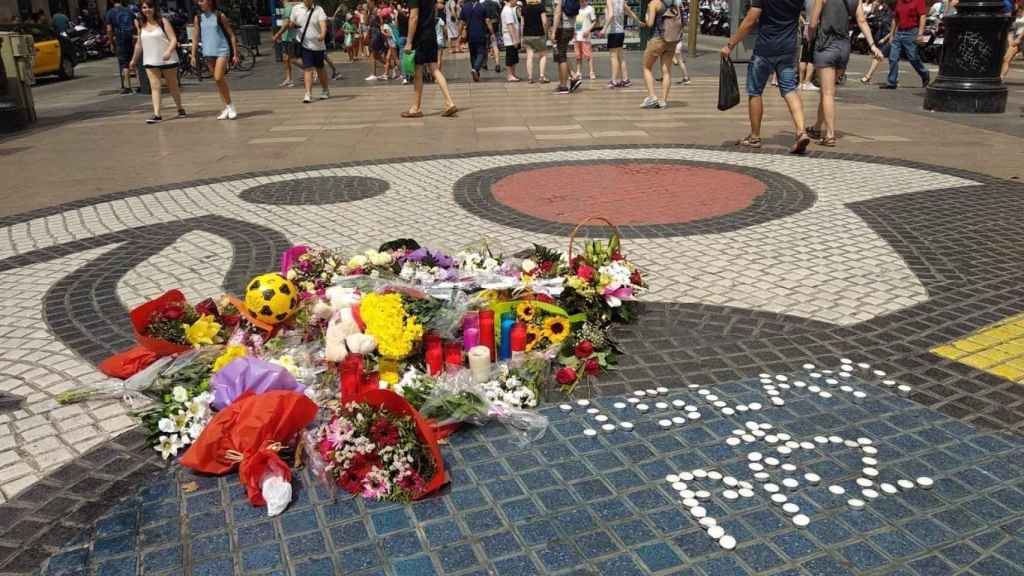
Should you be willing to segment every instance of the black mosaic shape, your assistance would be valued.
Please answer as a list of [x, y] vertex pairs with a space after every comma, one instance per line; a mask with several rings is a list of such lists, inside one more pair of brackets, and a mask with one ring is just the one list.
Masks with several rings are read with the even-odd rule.
[[292, 244], [280, 232], [260, 225], [220, 216], [204, 216], [172, 222], [143, 226], [70, 242], [0, 260], [0, 272], [116, 243], [121, 244], [62, 278], [47, 291], [43, 304], [43, 318], [57, 339], [80, 356], [94, 363], [134, 345], [128, 311], [117, 297], [117, 285], [127, 272], [169, 246], [189, 232], [200, 231], [219, 236], [230, 242], [233, 249], [232, 263], [223, 281], [224, 290], [238, 292], [252, 276], [276, 268], [281, 254]]
[[[727, 214], [683, 223], [657, 224], [635, 224], [618, 226], [622, 236], [629, 238], [652, 238], [686, 236], [729, 232], [792, 215], [811, 207], [817, 200], [816, 194], [807, 186], [792, 178], [773, 171], [721, 163], [651, 158], [652, 159], [596, 160], [563, 160], [512, 165], [482, 170], [463, 176], [453, 186], [454, 199], [459, 206], [480, 218], [506, 226], [539, 233], [568, 236], [573, 232], [574, 225], [546, 220], [519, 211], [498, 201], [492, 193], [492, 186], [502, 179], [517, 173], [551, 167], [598, 165], [653, 164], [692, 166], [730, 171], [752, 177], [765, 184], [766, 190], [753, 200], [750, 206]], [[600, 226], [587, 225], [580, 228], [582, 236], [600, 235], [607, 232]]]
[[23, 397], [12, 394], [6, 392], [0, 391], [0, 414], [17, 410], [19, 409], [24, 400]]
[[245, 190], [239, 194], [239, 198], [250, 203], [272, 205], [324, 205], [358, 201], [378, 196], [386, 192], [390, 186], [387, 181], [376, 178], [360, 176], [319, 176], [292, 179], [254, 186]]

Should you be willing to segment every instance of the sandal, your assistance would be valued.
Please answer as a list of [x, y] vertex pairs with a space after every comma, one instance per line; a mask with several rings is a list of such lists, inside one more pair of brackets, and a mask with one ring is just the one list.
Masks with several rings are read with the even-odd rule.
[[871, 79], [865, 76], [860, 77], [860, 81], [861, 83], [866, 85], [870, 84]]
[[402, 118], [422, 118], [423, 116], [422, 111], [414, 112], [404, 111], [400, 114]]
[[808, 136], [814, 140], [818, 140], [822, 139], [822, 134], [820, 130], [816, 128], [812, 127], [808, 127], [805, 131]]
[[442, 112], [441, 117], [453, 117], [457, 114], [458, 110], [457, 106], [453, 106], [446, 109]]
[[541, 76], [540, 81], [540, 83], [545, 84], [550, 83], [550, 79], [544, 76]]
[[800, 155], [804, 154], [811, 140], [806, 131], [797, 134], [795, 145], [790, 150], [790, 154]]
[[819, 145], [829, 147], [836, 147], [836, 139], [833, 135], [833, 137], [823, 137], [818, 141]]
[[760, 148], [762, 144], [761, 138], [756, 138], [751, 135], [749, 135], [736, 143], [737, 146], [751, 148]]

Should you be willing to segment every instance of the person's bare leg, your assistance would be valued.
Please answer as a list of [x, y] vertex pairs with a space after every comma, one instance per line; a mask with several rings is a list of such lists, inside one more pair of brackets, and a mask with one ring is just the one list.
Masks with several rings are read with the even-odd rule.
[[761, 135], [761, 126], [763, 114], [763, 100], [762, 96], [750, 96], [748, 99], [748, 110], [751, 130], [749, 135], [753, 139], [760, 139]]
[[673, 53], [667, 52], [661, 56], [662, 76], [662, 101], [667, 102], [671, 86]]
[[177, 71], [174, 69], [167, 69], [162, 71], [164, 80], [165, 80], [169, 91], [178, 110], [183, 110], [180, 88], [177, 79]]
[[841, 70], [829, 67], [829, 68], [818, 68], [821, 93], [819, 109], [819, 124], [815, 126], [822, 131], [822, 135], [827, 138], [835, 138], [835, 110], [836, 78], [841, 74]]
[[628, 71], [627, 61], [622, 55], [622, 49], [619, 49], [620, 57], [620, 69], [621, 67], [620, 80], [623, 82], [628, 82], [630, 78]]
[[313, 73], [314, 69], [310, 67], [311, 68], [307, 68], [303, 71], [304, 81], [304, 88], [306, 94], [310, 94], [312, 89], [313, 81]]
[[283, 57], [283, 61], [285, 70], [285, 82], [289, 83], [293, 83], [292, 66], [292, 62], [290, 56], [284, 53]]
[[594, 67], [594, 63], [592, 53], [591, 56], [587, 58], [589, 70], [590, 77], [591, 79], [595, 79], [597, 77], [595, 71]]
[[611, 70], [611, 82], [614, 83], [620, 80], [620, 76], [619, 49], [609, 49], [609, 55]]
[[220, 57], [215, 60], [213, 68], [214, 79], [223, 102], [228, 106], [232, 105], [231, 98], [230, 89], [225, 79], [227, 64], [227, 57]]
[[318, 75], [322, 89], [325, 92], [329, 91], [328, 76], [325, 72], [325, 69], [322, 65], [318, 70]]
[[445, 102], [445, 109], [448, 110], [455, 106], [455, 104], [451, 96], [448, 84], [446, 78], [438, 65], [430, 64], [429, 67], [435, 82], [440, 89]]
[[655, 99], [657, 98], [655, 90], [655, 81], [652, 69], [654, 64], [658, 57], [653, 55], [648, 56], [646, 54], [643, 61], [643, 73], [645, 85], [648, 93], [648, 97]]
[[546, 78], [545, 70], [546, 70], [547, 55], [547, 51], [541, 51], [539, 61], [539, 78], [542, 80]]
[[877, 68], [882, 61], [872, 58], [871, 62], [868, 70], [864, 76], [865, 81], [870, 82], [871, 79]]
[[423, 90], [423, 82], [422, 65], [416, 65], [414, 75], [414, 101], [413, 106], [407, 111], [411, 114], [421, 113], [421, 106]]
[[786, 94], [784, 98], [792, 118], [794, 125], [795, 131], [798, 136], [805, 131], [805, 123], [802, 105], [802, 101], [797, 91], [793, 91]]
[[152, 105], [154, 116], [161, 116], [161, 92], [160, 69], [146, 68], [145, 70], [149, 79]]
[[526, 69], [527, 73], [528, 81], [534, 81], [534, 76], [533, 72], [534, 68], [533, 63], [534, 54], [534, 50], [529, 46], [527, 46], [526, 51]]

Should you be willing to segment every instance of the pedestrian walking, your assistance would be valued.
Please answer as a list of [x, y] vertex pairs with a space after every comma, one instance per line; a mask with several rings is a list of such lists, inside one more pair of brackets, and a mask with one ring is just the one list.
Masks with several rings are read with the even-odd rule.
[[[383, 20], [379, 10], [377, 10], [375, 4], [371, 2], [368, 9], [369, 48], [370, 60], [369, 65], [371, 73], [365, 80], [369, 81], [387, 80], [387, 67], [386, 57], [388, 48], [384, 31]], [[378, 64], [385, 64], [385, 75], [377, 75], [377, 68]]]
[[[643, 71], [645, 83], [648, 94], [641, 106], [646, 109], [666, 109], [671, 85], [671, 68], [676, 46], [682, 37], [683, 20], [681, 10], [674, 0], [651, 0], [647, 7], [645, 26], [651, 30], [651, 36], [643, 55]], [[659, 99], [655, 91], [654, 64], [661, 61], [662, 83], [661, 98]]]
[[804, 0], [804, 10], [801, 16], [801, 47], [798, 71], [799, 90], [812, 91], [820, 90], [813, 82], [815, 70], [814, 63], [814, 51], [815, 37], [808, 32], [815, 3], [815, 0]]
[[112, 8], [107, 11], [105, 18], [107, 37], [114, 45], [119, 69], [121, 89], [121, 94], [129, 94], [133, 92], [131, 85], [132, 70], [130, 64], [134, 51], [136, 24], [134, 16], [129, 9], [123, 6], [121, 0], [115, 0]]
[[750, 8], [737, 30], [721, 50], [722, 57], [729, 57], [733, 48], [746, 37], [756, 25], [758, 34], [746, 78], [750, 125], [750, 134], [737, 143], [740, 147], [761, 148], [761, 124], [763, 116], [763, 91], [772, 73], [776, 73], [780, 94], [785, 100], [796, 131], [795, 142], [789, 152], [802, 155], [811, 141], [806, 133], [801, 99], [797, 92], [796, 51], [799, 15], [803, 9], [803, 0], [751, 0]]
[[282, 47], [282, 61], [285, 72], [284, 80], [278, 85], [281, 87], [289, 88], [294, 87], [292, 68], [296, 63], [292, 56], [292, 49], [295, 33], [290, 27], [286, 25], [290, 20], [294, 3], [281, 1], [283, 5], [281, 21], [279, 23], [279, 29], [273, 38], [275, 43], [281, 43]]
[[489, 53], [494, 58], [494, 73], [501, 73], [502, 55], [502, 49], [503, 47], [501, 29], [501, 15], [504, 0], [482, 0], [487, 12], [487, 17], [489, 36]]
[[642, 21], [624, 0], [607, 0], [605, 11], [605, 30], [607, 46], [611, 68], [611, 78], [608, 84], [608, 88], [614, 88], [627, 87], [631, 85], [626, 62], [623, 56], [623, 51], [625, 36], [625, 19], [627, 14], [638, 22]]
[[[888, 59], [891, 49], [891, 42], [894, 37], [896, 29], [892, 9], [895, 4], [895, 0], [884, 0], [884, 2], [879, 2], [873, 11], [878, 24], [873, 31], [875, 43], [879, 48], [882, 53], [884, 59]], [[870, 63], [868, 71], [864, 74], [860, 80], [864, 84], [869, 84], [875, 72], [883, 60], [873, 58]]]
[[138, 31], [139, 40], [136, 44], [130, 67], [135, 70], [140, 58], [149, 80], [153, 111], [153, 116], [147, 120], [147, 124], [155, 124], [162, 121], [161, 110], [162, 91], [161, 80], [166, 81], [168, 89], [176, 105], [178, 117], [186, 117], [186, 112], [182, 105], [181, 96], [177, 79], [177, 70], [179, 63], [177, 51], [177, 37], [171, 23], [161, 15], [158, 0], [142, 0], [141, 11], [143, 18]]
[[450, 53], [456, 53], [461, 52], [459, 30], [459, 9], [457, 0], [446, 0], [444, 3], [444, 20], [449, 48]]
[[672, 64], [679, 66], [682, 73], [682, 77], [677, 83], [687, 85], [690, 83], [690, 79], [686, 65], [683, 51], [684, 43], [681, 39], [676, 45]]
[[222, 120], [227, 119], [234, 120], [237, 116], [237, 112], [232, 102], [230, 90], [226, 77], [229, 58], [236, 66], [238, 62], [237, 39], [230, 21], [217, 7], [217, 0], [197, 0], [201, 12], [195, 16], [193, 23], [193, 43], [191, 51], [192, 67], [198, 69], [197, 51], [201, 44], [202, 55], [213, 75], [217, 88], [225, 107], [217, 119]]
[[905, 53], [909, 62], [921, 78], [922, 86], [927, 86], [930, 82], [930, 74], [920, 59], [917, 46], [926, 42], [923, 36], [927, 11], [924, 0], [897, 0], [894, 9], [894, 17], [897, 30], [891, 43], [889, 59], [889, 71], [886, 83], [879, 87], [883, 89], [896, 89], [898, 84], [900, 55]]
[[859, 30], [869, 42], [869, 47], [875, 59], [879, 61], [884, 57], [875, 43], [863, 10], [863, 2], [859, 0], [815, 0], [814, 6], [807, 34], [815, 39], [814, 65], [819, 78], [821, 94], [816, 121], [813, 127], [807, 129], [808, 136], [819, 140], [820, 145], [831, 147], [836, 146], [836, 108], [835, 99], [838, 77], [844, 73], [849, 61], [851, 46], [849, 32], [851, 21], [855, 21]]
[[576, 59], [576, 76], [582, 78], [582, 62], [587, 61], [590, 80], [596, 80], [596, 76], [593, 63], [593, 51], [591, 38], [593, 29], [596, 23], [596, 12], [587, 0], [579, 0], [580, 8], [575, 18], [574, 27], [575, 53]]
[[554, 93], [559, 94], [569, 94], [575, 92], [582, 85], [582, 80], [577, 76], [571, 76], [568, 61], [568, 49], [575, 36], [575, 19], [580, 9], [579, 0], [554, 0], [554, 13], [551, 40], [555, 47], [555, 53], [554, 60], [558, 67], [559, 75], [559, 84]]
[[447, 24], [445, 16], [445, 4], [444, 0], [435, 0], [435, 34], [438, 46], [438, 51], [437, 70], [443, 73], [443, 64], [445, 52], [451, 50], [450, 45], [453, 43], [449, 41]]
[[543, 0], [526, 0], [523, 17], [523, 42], [526, 48], [526, 65], [528, 80], [531, 84], [535, 82], [534, 69], [534, 56], [539, 55], [539, 80], [542, 84], [551, 82], [545, 75], [547, 56], [547, 39], [549, 34], [548, 23]]
[[516, 67], [519, 61], [520, 25], [520, 18], [515, 5], [516, 0], [505, 0], [505, 5], [501, 12], [501, 31], [503, 43], [505, 50], [505, 63], [507, 74], [506, 82], [521, 82], [516, 73]]
[[312, 0], [303, 0], [302, 4], [298, 4], [293, 8], [290, 19], [287, 25], [299, 31], [297, 40], [300, 45], [305, 91], [302, 103], [310, 104], [312, 100], [313, 75], [315, 71], [322, 89], [318, 99], [325, 100], [329, 98], [329, 91], [328, 78], [324, 66], [325, 62], [327, 27], [328, 20], [324, 9]]
[[1020, 51], [1021, 44], [1024, 39], [1024, 4], [1018, 4], [1015, 11], [1015, 15], [1007, 41], [1008, 43], [1001, 70], [1001, 78], [1005, 80], [1008, 73], [1010, 65], [1013, 59]]
[[423, 116], [421, 107], [423, 90], [423, 77], [424, 67], [429, 72], [440, 89], [445, 102], [445, 107], [441, 114], [442, 118], [455, 116], [458, 110], [451, 97], [446, 78], [438, 67], [437, 16], [436, 0], [408, 0], [410, 12], [404, 51], [407, 55], [415, 51], [414, 61], [415, 65], [414, 80], [415, 98], [413, 106], [407, 111], [400, 113], [403, 118], [419, 118]]
[[356, 50], [356, 27], [354, 21], [354, 17], [353, 13], [347, 13], [341, 28], [343, 35], [343, 46], [349, 58], [349, 63], [357, 61]]
[[489, 38], [487, 22], [487, 9], [480, 0], [467, 0], [460, 13], [460, 37], [465, 38], [468, 44], [472, 77], [474, 82], [479, 82], [481, 71], [486, 64]]

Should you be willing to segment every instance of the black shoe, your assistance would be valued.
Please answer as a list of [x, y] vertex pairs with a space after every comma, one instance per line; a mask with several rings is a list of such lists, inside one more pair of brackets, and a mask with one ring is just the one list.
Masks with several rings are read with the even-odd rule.
[[878, 87], [881, 89], [895, 90], [897, 87], [886, 83], [881, 85]]
[[496, 64], [494, 68], [495, 73], [500, 73], [501, 71], [501, 66]]
[[132, 90], [129, 88], [123, 88], [120, 93], [122, 95], [128, 95], [132, 94]]
[[929, 75], [922, 78], [922, 87], [926, 87], [930, 84], [931, 80], [930, 75]]
[[478, 70], [472, 70], [472, 77], [474, 82], [479, 82], [480, 78], [480, 74]]
[[162, 117], [157, 115], [155, 115], [145, 121], [148, 124], [156, 124], [161, 122], [162, 121]]
[[574, 78], [570, 81], [569, 92], [575, 92], [583, 83], [581, 78]]
[[558, 86], [554, 92], [556, 94], [566, 94], [566, 95], [570, 93], [570, 89], [568, 87], [564, 86]]
[[179, 118], [183, 118], [187, 116], [186, 110], [182, 108], [177, 110], [177, 115]]

